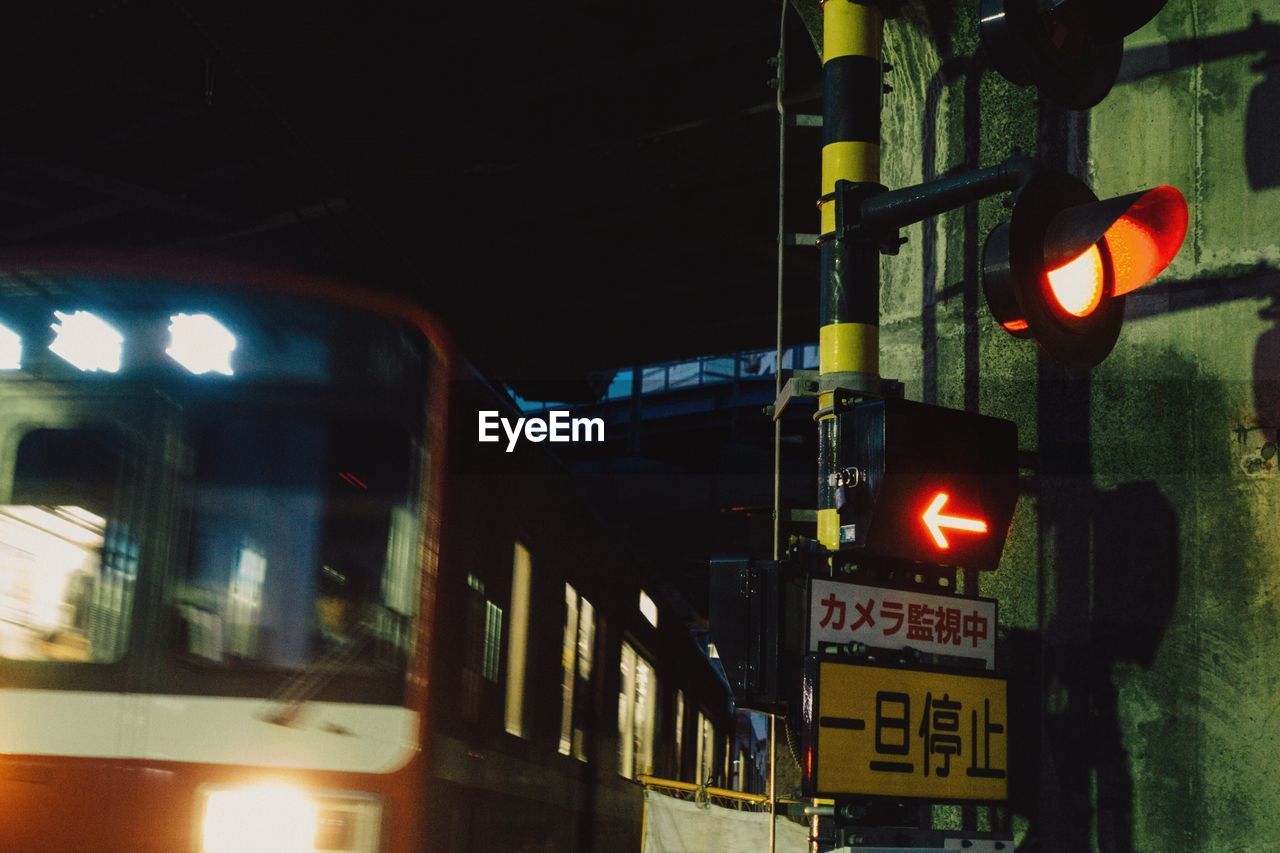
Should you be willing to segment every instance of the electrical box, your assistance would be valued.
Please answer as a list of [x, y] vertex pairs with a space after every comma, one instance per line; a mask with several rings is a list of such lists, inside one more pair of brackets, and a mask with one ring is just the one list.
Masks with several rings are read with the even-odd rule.
[[779, 713], [786, 705], [789, 693], [797, 691], [799, 686], [798, 662], [802, 653], [804, 619], [785, 619], [786, 612], [801, 613], [806, 605], [803, 581], [783, 563], [742, 558], [719, 558], [711, 561], [709, 614], [711, 638], [739, 708]]

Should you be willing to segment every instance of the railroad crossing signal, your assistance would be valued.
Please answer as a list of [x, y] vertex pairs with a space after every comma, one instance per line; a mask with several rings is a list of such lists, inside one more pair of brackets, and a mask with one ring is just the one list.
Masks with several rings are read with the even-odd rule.
[[831, 236], [862, 241], [892, 253], [901, 244], [899, 230], [918, 221], [1003, 192], [1012, 192], [1015, 201], [1009, 219], [991, 231], [983, 250], [983, 287], [993, 315], [1006, 330], [1017, 337], [1034, 338], [1058, 362], [1088, 366], [1099, 364], [1115, 345], [1123, 318], [1123, 296], [1155, 279], [1178, 254], [1186, 234], [1189, 216], [1186, 200], [1177, 188], [1165, 186], [1100, 201], [1084, 181], [1016, 155], [996, 166], [946, 177], [902, 190], [881, 191], [838, 180], [834, 194], [836, 229]]
[[988, 533], [988, 527], [985, 521], [981, 519], [942, 515], [942, 511], [950, 497], [946, 492], [939, 492], [930, 503], [921, 518], [939, 549], [945, 550], [951, 547], [944, 533], [945, 529], [983, 534]]
[[1054, 360], [1070, 365], [1091, 366], [1100, 363], [1114, 348], [1123, 320], [1125, 295], [1151, 282], [1168, 266], [1182, 246], [1188, 226], [1188, 206], [1181, 192], [1171, 185], [1100, 201], [1086, 184], [1068, 174], [1044, 171], [1031, 178], [1019, 193], [1010, 218], [993, 230], [984, 247], [983, 286], [992, 315], [1014, 337], [1035, 339]]
[[1150, 21], [1163, 7], [1167, 0], [982, 0], [980, 11], [980, 33], [996, 70], [1011, 82], [1020, 85], [1034, 84], [1043, 95], [1071, 109], [1087, 109], [1102, 101], [1118, 79], [1125, 38]]
[[839, 416], [839, 458], [853, 464], [835, 479], [835, 503], [840, 519], [840, 550], [870, 556], [987, 570], [996, 569], [1017, 498], [1017, 432], [1011, 421], [904, 400], [888, 399], [859, 403]]

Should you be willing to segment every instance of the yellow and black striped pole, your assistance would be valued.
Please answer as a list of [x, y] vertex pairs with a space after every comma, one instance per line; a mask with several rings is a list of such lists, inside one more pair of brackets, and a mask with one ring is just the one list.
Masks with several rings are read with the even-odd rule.
[[819, 358], [820, 383], [819, 464], [818, 540], [828, 549], [837, 550], [841, 539], [832, 477], [841, 467], [838, 457], [837, 419], [832, 413], [836, 388], [875, 392], [879, 389], [879, 248], [874, 240], [847, 239], [836, 234], [835, 193], [837, 180], [866, 185], [880, 184], [880, 114], [883, 86], [882, 45], [883, 15], [873, 0], [824, 0], [823, 70], [825, 87], [820, 215], [822, 271], [820, 303]]

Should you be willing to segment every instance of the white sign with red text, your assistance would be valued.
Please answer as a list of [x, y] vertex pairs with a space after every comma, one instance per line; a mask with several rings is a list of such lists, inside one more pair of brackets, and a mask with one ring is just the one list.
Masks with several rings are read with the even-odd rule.
[[814, 579], [811, 586], [809, 628], [809, 651], [821, 651], [824, 646], [843, 645], [854, 642], [877, 648], [898, 649], [910, 648], [923, 653], [981, 659], [989, 671], [995, 668], [996, 601], [988, 599], [975, 599], [820, 580]]

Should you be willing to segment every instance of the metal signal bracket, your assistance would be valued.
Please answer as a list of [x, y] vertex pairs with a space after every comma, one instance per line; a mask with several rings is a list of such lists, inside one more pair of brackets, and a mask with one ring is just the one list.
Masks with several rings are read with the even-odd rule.
[[792, 401], [800, 399], [816, 399], [819, 395], [819, 376], [818, 371], [810, 370], [795, 370], [786, 381], [769, 412], [773, 421], [778, 421]]
[[877, 244], [883, 254], [895, 255], [906, 240], [899, 234], [902, 228], [1000, 193], [1018, 191], [1043, 169], [1035, 159], [1015, 155], [992, 167], [967, 172], [892, 191], [878, 184], [860, 184], [837, 180], [834, 192], [823, 200], [833, 200], [835, 205], [835, 231], [822, 237], [828, 239], [833, 237], [870, 240]]

